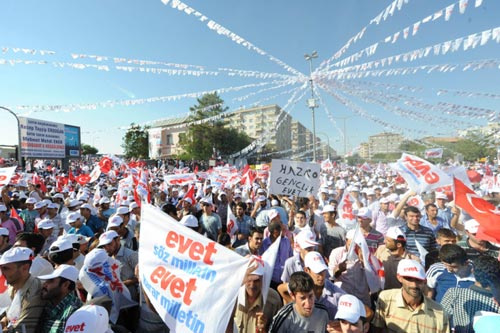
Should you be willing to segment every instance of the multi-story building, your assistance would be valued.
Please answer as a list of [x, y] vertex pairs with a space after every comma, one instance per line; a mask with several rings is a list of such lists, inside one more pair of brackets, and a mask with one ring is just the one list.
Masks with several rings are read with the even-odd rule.
[[362, 143], [360, 144], [359, 153], [360, 157], [364, 159], [369, 159], [370, 157], [370, 147], [369, 143]]
[[369, 137], [369, 150], [370, 154], [369, 155], [371, 159], [375, 154], [382, 153], [395, 153], [400, 152], [400, 144], [404, 141], [404, 137], [400, 134], [387, 132], [383, 132]]
[[[277, 105], [269, 105], [265, 106], [259, 106], [248, 109], [237, 110], [224, 118], [225, 126], [233, 128], [245, 133], [253, 139], [257, 139], [268, 133], [272, 133], [266, 145], [267, 149], [275, 152], [286, 151], [293, 152], [296, 156], [306, 151], [311, 150], [308, 154], [300, 156], [300, 159], [311, 159], [313, 138], [312, 132], [299, 122], [295, 120], [286, 112], [281, 112], [281, 108]], [[182, 150], [179, 145], [179, 140], [185, 133], [188, 127], [186, 123], [188, 115], [182, 117], [160, 120], [154, 123], [149, 130], [149, 136], [150, 158], [168, 158], [180, 154]], [[323, 147], [321, 141], [318, 137], [316, 140], [317, 147], [318, 159], [325, 159], [329, 155], [332, 157], [336, 156], [336, 151], [331, 148]], [[276, 124], [280, 122], [282, 123], [276, 130]], [[286, 158], [292, 154], [282, 156]]]

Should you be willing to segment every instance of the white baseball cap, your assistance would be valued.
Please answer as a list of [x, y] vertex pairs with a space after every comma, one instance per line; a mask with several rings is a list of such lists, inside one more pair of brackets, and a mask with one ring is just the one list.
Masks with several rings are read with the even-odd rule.
[[442, 192], [436, 192], [435, 198], [437, 199], [441, 199], [448, 200], [448, 198], [446, 194]]
[[66, 218], [66, 223], [69, 224], [73, 223], [77, 220], [82, 218], [81, 217], [80, 213], [77, 212], [73, 212], [69, 214], [68, 215]]
[[96, 305], [84, 305], [74, 312], [68, 319], [65, 327], [64, 332], [68, 332], [75, 327], [79, 328], [78, 332], [85, 333], [112, 333], [113, 331], [109, 329], [109, 316], [107, 311], [104, 307]]
[[123, 218], [118, 215], [114, 215], [109, 218], [107, 228], [108, 229], [111, 227], [119, 227], [123, 222]]
[[270, 209], [267, 213], [267, 215], [269, 219], [269, 221], [270, 221], [275, 218], [279, 216], [279, 214], [278, 210], [274, 209]]
[[82, 204], [81, 203], [81, 202], [77, 200], [71, 200], [68, 205], [68, 207], [76, 207]]
[[11, 263], [24, 261], [33, 260], [34, 258], [34, 254], [32, 250], [28, 248], [24, 247], [15, 247], [10, 249], [3, 254], [0, 259], [0, 265], [3, 265]]
[[102, 197], [99, 201], [99, 205], [100, 204], [110, 203], [110, 199], [106, 197]]
[[9, 236], [9, 230], [5, 228], [1, 227], [0, 228], [0, 236]]
[[49, 253], [55, 253], [64, 251], [69, 249], [73, 249], [73, 243], [68, 239], [64, 237], [59, 237], [57, 240], [52, 243], [49, 249]]
[[49, 209], [58, 209], [61, 207], [56, 203], [51, 203], [46, 207]]
[[64, 195], [61, 193], [56, 193], [53, 197], [53, 198], [57, 198], [65, 200], [64, 199]]
[[131, 202], [129, 205], [129, 210], [132, 211], [134, 209], [139, 207], [139, 205], [135, 202]]
[[328, 267], [324, 261], [324, 260], [320, 253], [313, 251], [307, 253], [304, 259], [304, 265], [310, 269], [315, 273], [318, 274], [328, 269]]
[[328, 204], [324, 206], [322, 212], [323, 213], [335, 212], [336, 211], [334, 206]]
[[71, 265], [63, 264], [59, 266], [50, 274], [46, 275], [38, 276], [39, 279], [44, 280], [50, 280], [55, 278], [62, 277], [71, 281], [76, 282], [78, 278], [79, 273], [78, 269]]
[[372, 219], [372, 214], [371, 210], [366, 207], [363, 207], [358, 210], [359, 211], [355, 214], [357, 217], [361, 217], [363, 219]]
[[390, 203], [390, 199], [389, 196], [387, 197], [382, 197], [379, 201], [379, 203]]
[[315, 241], [315, 237], [314, 233], [310, 230], [306, 229], [301, 231], [296, 235], [295, 241], [299, 246], [302, 249], [304, 249], [312, 247], [319, 245], [319, 243]]
[[261, 202], [263, 202], [267, 200], [267, 198], [263, 195], [261, 195], [257, 197], [256, 201]]
[[361, 316], [366, 318], [366, 311], [364, 306], [362, 302], [356, 297], [352, 295], [346, 294], [341, 296], [338, 300], [338, 307], [337, 312], [334, 319], [339, 319], [348, 321], [348, 322], [353, 324], [357, 323]]
[[397, 273], [399, 276], [406, 277], [415, 278], [421, 280], [426, 280], [425, 270], [424, 269], [420, 263], [414, 260], [410, 259], [403, 259], [398, 263]]
[[81, 204], [80, 209], [87, 209], [92, 210], [92, 206], [90, 204], [86, 203], [82, 205]]
[[400, 228], [396, 226], [391, 226], [393, 227], [389, 227], [386, 234], [386, 237], [396, 240], [406, 240], [406, 237], [404, 233]]
[[34, 207], [36, 209], [40, 209], [47, 206], [46, 202], [42, 201], [40, 201], [36, 203]]
[[101, 248], [95, 248], [86, 255], [84, 261], [84, 266], [90, 268], [96, 267], [101, 265], [109, 260], [109, 256], [105, 250]]
[[180, 224], [181, 224], [187, 227], [198, 227], [198, 220], [195, 216], [191, 215], [186, 215], [180, 220]]
[[128, 214], [129, 213], [129, 209], [128, 206], [121, 206], [117, 208], [116, 213], [118, 215]]
[[31, 198], [26, 199], [26, 204], [36, 204], [37, 200], [35, 198], [29, 197]]
[[185, 197], [187, 198], [183, 198], [182, 200], [189, 203], [189, 204], [193, 204], [193, 200], [189, 197]]
[[99, 247], [110, 244], [115, 238], [119, 237], [119, 235], [113, 230], [109, 230], [111, 231], [107, 231], [100, 235], [99, 240], [98, 247]]
[[38, 229], [51, 229], [55, 227], [54, 223], [51, 220], [47, 219], [42, 219], [44, 220], [39, 221], [37, 225]]
[[474, 219], [470, 219], [465, 222], [464, 223], [464, 227], [466, 231], [473, 234], [477, 233], [478, 229], [480, 224]]

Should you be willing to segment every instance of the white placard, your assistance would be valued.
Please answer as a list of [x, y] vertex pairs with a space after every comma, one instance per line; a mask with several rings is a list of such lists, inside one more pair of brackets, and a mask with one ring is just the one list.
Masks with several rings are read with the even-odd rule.
[[299, 197], [306, 197], [310, 194], [316, 195], [320, 186], [320, 164], [316, 163], [311, 163], [296, 161], [272, 159], [270, 183], [270, 193], [273, 194], [293, 195]]

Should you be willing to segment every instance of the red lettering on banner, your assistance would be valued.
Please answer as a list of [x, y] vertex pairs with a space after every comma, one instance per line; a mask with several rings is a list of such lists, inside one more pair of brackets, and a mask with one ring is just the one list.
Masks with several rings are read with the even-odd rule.
[[162, 289], [165, 290], [169, 289], [171, 295], [175, 298], [181, 298], [186, 305], [190, 305], [192, 301], [190, 297], [192, 292], [196, 289], [196, 279], [194, 278], [189, 279], [187, 283], [183, 280], [167, 270], [164, 266], [158, 266], [152, 273], [150, 277], [151, 281], [156, 284], [160, 283], [159, 284]]
[[165, 243], [167, 247], [172, 248], [178, 248], [178, 252], [182, 254], [189, 250], [188, 256], [193, 260], [200, 260], [203, 255], [203, 262], [209, 265], [214, 264], [210, 257], [218, 251], [215, 248], [215, 242], [211, 242], [205, 246], [202, 243], [194, 241], [194, 243], [192, 239], [187, 238], [183, 235], [178, 234], [174, 231], [171, 231], [167, 234]]
[[412, 158], [406, 155], [403, 161], [405, 165], [411, 172], [417, 176], [423, 176], [426, 183], [431, 184], [437, 183], [440, 179], [436, 173], [430, 171], [431, 167], [423, 161], [416, 160], [410, 159]]

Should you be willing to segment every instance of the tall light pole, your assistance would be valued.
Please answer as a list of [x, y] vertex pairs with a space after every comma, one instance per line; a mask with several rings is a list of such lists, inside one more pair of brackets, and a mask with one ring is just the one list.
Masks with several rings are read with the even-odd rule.
[[329, 160], [330, 158], [330, 144], [329, 137], [326, 133], [322, 132], [318, 132], [318, 134], [323, 135], [327, 138], [327, 156]]
[[16, 118], [18, 130], [18, 147], [17, 152], [18, 166], [22, 167], [21, 147], [21, 133], [20, 122], [18, 116], [13, 111], [8, 108], [1, 106], [0, 105], [0, 109], [2, 109], [10, 113]]
[[310, 75], [310, 81], [309, 79], [311, 90], [311, 98], [307, 100], [307, 104], [308, 106], [311, 110], [312, 114], [313, 136], [313, 161], [316, 162], [316, 139], [315, 116], [315, 108], [317, 107], [315, 98], [314, 93], [313, 81], [312, 72], [312, 61], [313, 59], [318, 57], [318, 55], [317, 51], [313, 51], [311, 55], [307, 54], [304, 55], [306, 61], [309, 61]]
[[356, 117], [355, 114], [354, 116], [338, 117], [331, 117], [335, 119], [339, 119], [343, 120], [343, 131], [344, 155], [343, 153], [344, 157], [345, 157], [347, 149], [346, 146], [346, 136], [347, 138], [346, 131], [346, 120], [351, 118]]

